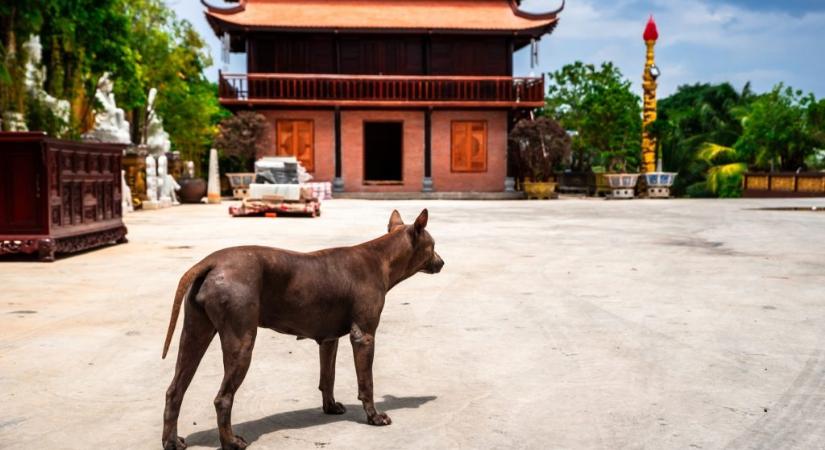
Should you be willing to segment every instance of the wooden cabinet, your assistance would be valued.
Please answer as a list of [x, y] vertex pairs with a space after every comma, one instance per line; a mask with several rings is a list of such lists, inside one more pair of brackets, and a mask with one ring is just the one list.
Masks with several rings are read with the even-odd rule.
[[51, 139], [40, 133], [0, 133], [0, 255], [14, 253], [37, 253], [42, 261], [53, 261], [56, 253], [67, 253], [80, 251], [114, 242], [124, 242], [127, 231], [122, 221], [121, 198], [121, 162], [124, 145], [78, 143]]

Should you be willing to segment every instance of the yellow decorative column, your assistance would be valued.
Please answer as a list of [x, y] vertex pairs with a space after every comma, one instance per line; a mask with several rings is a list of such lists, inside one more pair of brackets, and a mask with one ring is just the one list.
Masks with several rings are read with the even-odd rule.
[[657, 117], [657, 99], [656, 95], [657, 87], [657, 80], [660, 73], [658, 68], [655, 63], [655, 53], [654, 48], [658, 38], [658, 32], [656, 24], [651, 15], [643, 36], [647, 49], [646, 63], [643, 78], [643, 89], [644, 93], [643, 108], [642, 162], [641, 167], [642, 173], [651, 173], [656, 171], [657, 147], [656, 139], [646, 131], [649, 125], [656, 121]]

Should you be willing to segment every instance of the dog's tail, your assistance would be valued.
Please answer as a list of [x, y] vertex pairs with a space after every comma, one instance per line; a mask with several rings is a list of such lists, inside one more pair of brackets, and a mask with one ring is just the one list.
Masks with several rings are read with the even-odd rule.
[[180, 281], [176, 292], [165, 342], [162, 355], [164, 360], [169, 349], [180, 310], [183, 298], [187, 295], [192, 284], [198, 279], [204, 276], [213, 268], [212, 264], [202, 262], [197, 264], [184, 274]]

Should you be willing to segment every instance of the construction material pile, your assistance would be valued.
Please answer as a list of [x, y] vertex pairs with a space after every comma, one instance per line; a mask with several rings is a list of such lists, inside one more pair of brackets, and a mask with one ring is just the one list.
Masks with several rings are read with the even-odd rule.
[[292, 215], [307, 215], [313, 217], [320, 215], [320, 199], [317, 193], [317, 189], [313, 189], [308, 183], [312, 178], [294, 157], [271, 157], [258, 160], [255, 165], [255, 182], [249, 185], [247, 193], [240, 206], [230, 207], [229, 212], [234, 217]]

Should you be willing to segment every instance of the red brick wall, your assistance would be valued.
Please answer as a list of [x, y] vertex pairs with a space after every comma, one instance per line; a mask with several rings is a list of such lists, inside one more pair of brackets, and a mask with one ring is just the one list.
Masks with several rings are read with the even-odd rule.
[[[398, 192], [421, 192], [424, 173], [424, 113], [420, 111], [347, 111], [341, 111], [342, 125], [342, 176], [347, 192], [359, 192], [393, 191]], [[506, 167], [507, 113], [503, 111], [433, 111], [432, 116], [432, 174], [434, 190], [442, 192], [503, 192]], [[403, 185], [369, 186], [363, 184], [363, 121], [404, 121], [403, 166]], [[266, 151], [261, 156], [272, 156], [276, 155], [275, 138], [275, 120], [280, 119], [314, 119], [315, 157], [316, 170], [313, 175], [317, 181], [332, 181], [335, 175], [334, 124], [334, 112], [318, 110], [269, 110], [261, 112], [270, 123], [266, 138]], [[451, 123], [455, 120], [486, 120], [488, 128], [488, 171], [481, 173], [455, 173], [451, 171]]]
[[276, 119], [298, 119], [314, 121], [314, 144], [315, 170], [312, 174], [315, 181], [333, 181], [335, 175], [334, 128], [334, 115], [333, 111], [311, 110], [267, 110], [258, 112], [267, 118], [269, 125], [265, 139], [265, 151], [257, 157], [276, 156]]
[[[344, 183], [345, 191], [352, 192], [421, 192], [424, 173], [424, 113], [420, 111], [348, 111], [341, 111], [342, 129], [342, 176]], [[387, 186], [369, 186], [363, 184], [363, 125], [364, 121], [403, 121], [403, 184]]]
[[[432, 116], [432, 176], [434, 190], [438, 192], [503, 192], [506, 173], [507, 111], [433, 111]], [[456, 120], [474, 120], [487, 121], [488, 136], [487, 149], [487, 171], [480, 173], [454, 173], [451, 169], [451, 123]]]

